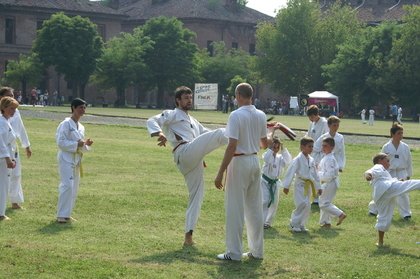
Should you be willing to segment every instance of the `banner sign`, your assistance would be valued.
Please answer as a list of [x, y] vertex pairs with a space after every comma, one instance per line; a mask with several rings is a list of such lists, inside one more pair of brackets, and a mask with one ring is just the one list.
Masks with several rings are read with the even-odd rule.
[[216, 83], [205, 84], [203, 83], [196, 83], [195, 85], [194, 96], [194, 109], [211, 110], [217, 110], [218, 96], [218, 84]]

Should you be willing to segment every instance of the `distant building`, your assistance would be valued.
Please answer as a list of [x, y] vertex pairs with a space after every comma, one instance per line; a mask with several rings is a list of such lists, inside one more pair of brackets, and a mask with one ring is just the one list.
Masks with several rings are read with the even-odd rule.
[[[239, 8], [234, 0], [223, 0], [214, 2], [206, 0], [111, 0], [109, 8], [96, 1], [80, 0], [76, 1], [72, 0], [39, 1], [25, 0], [0, 0], [0, 78], [4, 76], [8, 61], [17, 59], [20, 54], [29, 52], [36, 37], [36, 31], [42, 27], [42, 23], [54, 13], [63, 12], [67, 15], [79, 15], [87, 17], [98, 26], [98, 31], [102, 38], [106, 41], [122, 32], [131, 32], [134, 28], [143, 24], [150, 18], [160, 16], [176, 17], [182, 21], [185, 27], [197, 33], [196, 42], [200, 48], [207, 48], [210, 53], [212, 52], [211, 42], [224, 41], [228, 48], [240, 48], [253, 54], [255, 53], [255, 32], [258, 21], [274, 20], [272, 17], [246, 7]], [[67, 98], [72, 92], [63, 78], [59, 78], [53, 71], [49, 71], [43, 82], [37, 85], [32, 85], [51, 92], [57, 89]], [[86, 97], [89, 103], [113, 102], [116, 98], [114, 92], [98, 92], [94, 86], [87, 86], [86, 91]], [[128, 103], [135, 104], [134, 96], [127, 96]]]

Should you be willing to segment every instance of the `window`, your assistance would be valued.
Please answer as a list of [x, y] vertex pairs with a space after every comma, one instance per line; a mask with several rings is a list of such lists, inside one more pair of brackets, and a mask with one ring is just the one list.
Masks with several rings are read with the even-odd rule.
[[5, 43], [8, 44], [15, 44], [15, 18], [11, 17], [6, 17], [5, 20]]
[[249, 54], [251, 55], [255, 55], [256, 53], [255, 44], [249, 44]]
[[97, 24], [97, 29], [98, 33], [102, 38], [105, 43], [106, 40], [106, 26], [103, 24]]
[[238, 49], [238, 43], [236, 42], [232, 42], [232, 49]]
[[212, 57], [214, 54], [214, 52], [213, 41], [209, 40], [207, 42], [207, 50], [210, 56]]

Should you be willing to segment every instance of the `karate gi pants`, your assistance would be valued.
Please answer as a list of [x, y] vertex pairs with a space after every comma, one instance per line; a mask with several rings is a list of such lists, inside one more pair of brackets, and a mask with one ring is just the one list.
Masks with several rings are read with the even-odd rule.
[[[400, 217], [403, 218], [407, 216], [411, 216], [412, 214], [409, 195], [408, 193], [404, 193], [397, 197], [396, 198], [396, 204], [398, 205], [398, 209]], [[396, 177], [399, 179], [406, 179], [407, 177], [407, 171], [405, 170], [401, 171], [395, 170], [389, 170], [390, 173], [392, 177]], [[378, 214], [378, 210], [376, 205], [374, 201], [372, 200], [369, 204], [368, 209], [369, 207], [369, 212], [374, 214]]]
[[80, 165], [75, 165], [72, 163], [61, 161], [59, 163], [59, 172], [60, 176], [59, 193], [57, 211], [57, 217], [66, 218], [70, 218], [75, 204], [78, 192], [80, 180]]
[[4, 158], [1, 158], [0, 161], [0, 216], [5, 216], [6, 208], [8, 193], [10, 185], [10, 177], [11, 169], [8, 169], [7, 166], [6, 162]]
[[397, 181], [393, 183], [391, 187], [387, 189], [385, 193], [377, 200], [375, 202], [378, 210], [377, 221], [375, 228], [380, 231], [388, 231], [392, 221], [395, 203], [397, 197], [402, 194], [407, 193], [414, 190], [420, 190], [420, 180], [407, 180], [405, 181]]
[[202, 134], [190, 142], [179, 146], [174, 153], [174, 158], [178, 168], [183, 175], [189, 192], [189, 199], [186, 212], [185, 233], [195, 229], [199, 217], [204, 195], [204, 180], [203, 175], [204, 171], [203, 160], [204, 156], [221, 146], [227, 144], [228, 140], [224, 134], [224, 128], [221, 128]]
[[225, 194], [226, 226], [226, 253], [234, 260], [241, 260], [243, 251], [242, 238], [244, 223], [246, 226], [249, 252], [251, 252], [254, 257], [263, 258], [264, 251], [263, 238], [263, 224], [264, 226], [262, 203], [262, 196], [260, 183], [261, 177], [259, 162], [257, 155], [241, 155], [233, 158], [227, 169], [227, 176]]
[[300, 228], [304, 228], [309, 218], [311, 209], [311, 203], [310, 201], [312, 195], [310, 190], [306, 196], [304, 188], [305, 182], [299, 178], [295, 178], [295, 182], [294, 199], [295, 208], [291, 214], [290, 225], [291, 227]]
[[320, 216], [320, 222], [318, 222], [322, 225], [327, 224], [331, 224], [331, 218], [340, 216], [343, 212], [342, 210], [335, 206], [332, 202], [335, 198], [337, 189], [338, 189], [336, 180], [330, 182], [322, 185], [323, 190], [322, 194], [319, 198]]
[[16, 168], [12, 169], [10, 179], [9, 194], [9, 198], [11, 203], [22, 203], [24, 202], [24, 198], [23, 193], [21, 182], [21, 159], [19, 153], [16, 154], [18, 154], [15, 158], [16, 164]]
[[263, 179], [265, 178], [261, 178], [261, 187], [263, 199], [263, 216], [264, 224], [270, 225], [271, 226], [275, 217], [278, 208], [280, 195], [280, 189], [281, 185], [282, 185], [280, 181], [277, 181], [275, 185], [272, 186], [275, 187], [274, 197], [274, 201], [271, 203], [270, 207], [268, 207], [271, 197], [270, 198], [269, 184]]

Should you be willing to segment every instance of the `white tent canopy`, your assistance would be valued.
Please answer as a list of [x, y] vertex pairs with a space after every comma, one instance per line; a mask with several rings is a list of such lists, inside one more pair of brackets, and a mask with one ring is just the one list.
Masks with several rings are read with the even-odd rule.
[[335, 107], [337, 114], [339, 111], [339, 103], [338, 96], [335, 95], [327, 91], [315, 91], [313, 92], [308, 94], [309, 98], [309, 104], [323, 104]]

